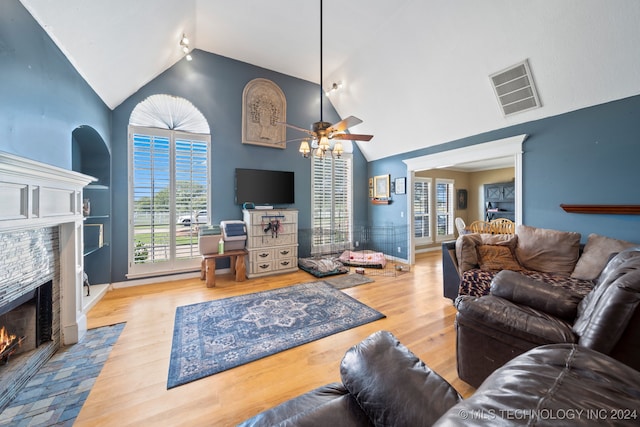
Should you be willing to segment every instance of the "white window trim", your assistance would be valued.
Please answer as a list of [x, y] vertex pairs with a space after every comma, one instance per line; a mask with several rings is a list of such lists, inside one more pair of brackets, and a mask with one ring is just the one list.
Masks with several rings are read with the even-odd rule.
[[[434, 185], [434, 195], [432, 204], [434, 220], [433, 223], [433, 235], [435, 239], [435, 242], [441, 242], [455, 239], [455, 228], [454, 224], [455, 214], [455, 199], [454, 195], [455, 189], [455, 181], [452, 179], [440, 178], [436, 178]], [[451, 207], [450, 213], [451, 217], [450, 225], [451, 233], [441, 236], [437, 234], [437, 184], [446, 184], [451, 186], [451, 192], [449, 195], [450, 200], [449, 203]]]
[[[133, 164], [133, 134], [136, 133], [170, 138], [173, 149], [170, 151], [171, 161], [171, 168], [175, 167], [175, 139], [199, 140], [207, 143], [207, 179], [209, 196], [207, 200], [207, 209], [210, 220], [212, 214], [211, 203], [211, 178], [210, 162], [211, 156], [211, 139], [210, 135], [179, 131], [130, 125], [128, 135], [128, 244], [128, 267], [127, 278], [136, 278], [192, 271], [200, 268], [201, 258], [197, 256], [187, 259], [175, 259], [175, 248], [171, 248], [171, 260], [165, 263], [151, 264], [137, 264], [133, 262], [135, 249], [134, 238], [134, 228], [133, 224], [134, 206], [133, 181], [134, 177]], [[169, 231], [170, 235], [176, 236], [177, 220], [169, 220]], [[175, 209], [169, 208], [169, 217], [176, 217]], [[171, 179], [170, 190], [172, 195], [175, 191], [174, 183]], [[170, 204], [175, 204], [175, 198]]]
[[415, 196], [415, 191], [411, 191], [412, 203], [412, 208], [410, 212], [412, 212], [411, 219], [411, 233], [414, 237], [415, 245], [425, 245], [433, 243], [433, 232], [432, 228], [433, 220], [432, 210], [433, 210], [432, 204], [433, 198], [432, 196], [433, 192], [433, 179], [428, 177], [417, 177], [413, 180], [412, 189], [415, 190], [415, 182], [423, 182], [427, 183], [428, 199], [428, 210], [429, 226], [427, 231], [428, 235], [421, 238], [415, 237], [415, 213], [413, 209], [413, 199]]
[[[407, 188], [413, 192], [413, 183], [416, 171], [438, 168], [443, 166], [507, 156], [513, 156], [515, 165], [516, 204], [516, 224], [522, 224], [522, 192], [522, 158], [523, 154], [522, 147], [528, 135], [522, 134], [510, 137], [437, 153], [403, 160], [407, 167]], [[415, 263], [415, 244], [411, 227], [408, 227], [408, 257], [410, 263]], [[407, 198], [407, 212], [411, 212], [411, 206], [413, 194], [409, 194]]]
[[[332, 242], [320, 245], [315, 245], [313, 233], [315, 232], [314, 221], [313, 216], [311, 219], [311, 224], [312, 234], [310, 244], [311, 242], [311, 254], [316, 255], [330, 253], [342, 250], [351, 249], [353, 238], [353, 230], [354, 226], [353, 221], [353, 158], [352, 154], [344, 153], [341, 157], [341, 159], [349, 161], [349, 186], [349, 210], [348, 219], [349, 227], [347, 240], [343, 242]], [[313, 197], [315, 189], [314, 185], [315, 167], [314, 159], [311, 159], [311, 181], [310, 185], [311, 195], [311, 215], [313, 215], [315, 208]], [[332, 214], [332, 223], [334, 218], [333, 213]], [[333, 211], [334, 206], [332, 206]]]

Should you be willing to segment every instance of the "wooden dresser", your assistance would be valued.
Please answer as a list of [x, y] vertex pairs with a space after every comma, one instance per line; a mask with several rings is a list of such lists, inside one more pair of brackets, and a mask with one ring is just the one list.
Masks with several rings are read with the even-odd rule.
[[275, 209], [271, 210], [243, 210], [243, 219], [247, 228], [247, 239], [246, 248], [248, 252], [247, 277], [251, 278], [296, 271], [298, 270], [298, 261], [297, 257], [298, 249], [298, 211], [294, 209]]

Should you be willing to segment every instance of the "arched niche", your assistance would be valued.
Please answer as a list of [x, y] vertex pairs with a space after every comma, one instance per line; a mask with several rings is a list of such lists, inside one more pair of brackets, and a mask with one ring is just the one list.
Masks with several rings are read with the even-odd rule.
[[80, 172], [92, 176], [99, 180], [93, 184], [110, 186], [110, 153], [103, 139], [97, 131], [90, 126], [83, 125], [76, 128], [72, 133], [72, 170]]

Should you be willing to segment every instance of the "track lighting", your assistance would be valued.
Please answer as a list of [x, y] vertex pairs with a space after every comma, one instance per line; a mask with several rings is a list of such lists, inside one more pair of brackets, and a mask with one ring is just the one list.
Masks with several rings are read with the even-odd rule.
[[330, 94], [337, 91], [343, 87], [343, 83], [341, 82], [337, 82], [339, 83], [334, 82], [331, 87], [331, 88], [326, 91], [325, 92], [327, 96], [332, 95]]
[[192, 57], [189, 52], [190, 52], [189, 41], [188, 37], [183, 33], [183, 35], [179, 43], [180, 47], [182, 51], [186, 56], [185, 57], [187, 61], [191, 61]]

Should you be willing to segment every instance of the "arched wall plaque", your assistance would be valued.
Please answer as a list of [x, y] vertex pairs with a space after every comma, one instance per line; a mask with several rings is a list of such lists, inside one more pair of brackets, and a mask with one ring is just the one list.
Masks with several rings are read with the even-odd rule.
[[281, 89], [272, 81], [260, 77], [249, 82], [245, 87], [243, 93], [242, 126], [242, 143], [258, 145], [284, 149], [286, 145], [286, 126], [277, 123], [286, 121], [286, 99]]

